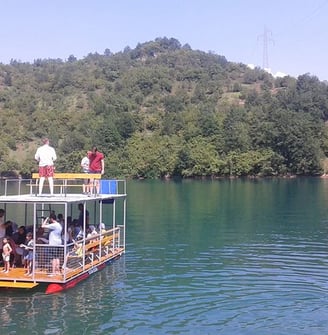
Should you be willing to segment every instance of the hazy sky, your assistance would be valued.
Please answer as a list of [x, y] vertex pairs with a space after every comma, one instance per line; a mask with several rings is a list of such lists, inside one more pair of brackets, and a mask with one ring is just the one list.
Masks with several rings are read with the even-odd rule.
[[[224, 56], [230, 61], [252, 64], [262, 67], [266, 59], [273, 73], [279, 71], [295, 76], [306, 73], [318, 76], [320, 80], [328, 80], [328, 67], [326, 63], [328, 51], [328, 0], [198, 0], [14, 0], [0, 0], [0, 62], [7, 64], [12, 59], [33, 63], [34, 59], [59, 58], [66, 60], [71, 54], [80, 59], [95, 51], [102, 54], [107, 47], [113, 52], [121, 51], [127, 46], [134, 48], [137, 44], [153, 40], [158, 37], [177, 38], [182, 45], [188, 43], [192, 49], [198, 49], [206, 52], [211, 51]], [[266, 45], [267, 57], [263, 56]], [[266, 26], [267, 33], [263, 34]]]

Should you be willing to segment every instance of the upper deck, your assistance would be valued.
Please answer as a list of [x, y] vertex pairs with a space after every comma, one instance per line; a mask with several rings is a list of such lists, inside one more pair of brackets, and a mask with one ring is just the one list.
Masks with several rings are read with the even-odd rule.
[[55, 194], [51, 196], [46, 194], [40, 196], [36, 196], [33, 194], [28, 194], [6, 195], [0, 195], [0, 203], [48, 203], [46, 204], [57, 203], [74, 203], [88, 201], [86, 202], [91, 202], [96, 200], [101, 201], [112, 199], [121, 198], [127, 197], [125, 193], [119, 194], [101, 194], [90, 196], [79, 194], [70, 193], [65, 196], [64, 194]]
[[[57, 179], [54, 185], [55, 193], [52, 195], [45, 193], [41, 195], [36, 195], [37, 185], [32, 179], [9, 179], [5, 180], [4, 188], [0, 190], [0, 203], [40, 203], [52, 204], [50, 203], [58, 204], [84, 202], [101, 201], [119, 198], [124, 198], [127, 196], [126, 191], [126, 180], [101, 180], [101, 188], [99, 194], [86, 195], [82, 193], [82, 185], [76, 179], [72, 178], [73, 179]], [[45, 182], [44, 190], [47, 190], [47, 185]]]

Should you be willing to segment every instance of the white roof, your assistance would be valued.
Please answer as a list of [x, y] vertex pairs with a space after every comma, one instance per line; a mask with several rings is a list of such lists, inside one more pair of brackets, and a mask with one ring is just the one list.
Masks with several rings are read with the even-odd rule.
[[100, 194], [96, 196], [90, 196], [79, 194], [67, 194], [65, 197], [65, 194], [56, 194], [52, 195], [48, 194], [44, 194], [40, 196], [36, 196], [35, 194], [23, 194], [19, 195], [4, 195], [0, 196], [0, 203], [66, 203], [85, 202], [83, 201], [92, 202], [102, 200], [108, 200], [118, 198], [122, 198], [126, 197], [126, 194]]

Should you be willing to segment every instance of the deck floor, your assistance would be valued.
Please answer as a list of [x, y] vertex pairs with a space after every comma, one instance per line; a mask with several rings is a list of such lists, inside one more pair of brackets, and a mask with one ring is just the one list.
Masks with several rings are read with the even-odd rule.
[[35, 273], [31, 276], [26, 276], [26, 269], [21, 267], [13, 268], [10, 269], [9, 273], [3, 273], [3, 267], [0, 268], [0, 287], [14, 287], [9, 283], [24, 282], [29, 282], [36, 283], [40, 282], [53, 283], [65, 283], [74, 277], [110, 260], [115, 258], [120, 255], [124, 252], [124, 248], [117, 248], [114, 252], [103, 256], [99, 259], [94, 258], [94, 261], [87, 264], [83, 267], [82, 266], [74, 269], [67, 268], [62, 270], [63, 271], [59, 274], [54, 275], [43, 270], [36, 269]]

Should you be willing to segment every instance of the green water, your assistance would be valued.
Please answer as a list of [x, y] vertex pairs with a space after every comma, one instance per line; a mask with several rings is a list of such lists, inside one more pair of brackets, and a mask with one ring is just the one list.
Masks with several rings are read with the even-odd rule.
[[239, 334], [326, 334], [328, 327], [328, 308], [326, 303], [328, 298], [328, 207], [328, 179], [303, 179], [190, 181], [132, 181], [128, 182], [127, 249], [125, 256], [71, 290], [55, 295], [46, 296], [41, 291], [0, 291], [0, 334]]

